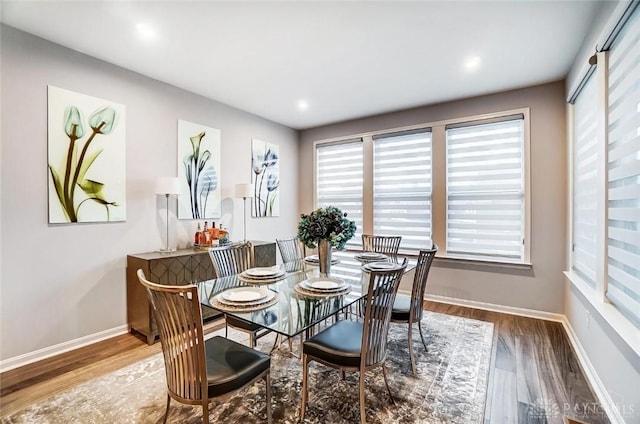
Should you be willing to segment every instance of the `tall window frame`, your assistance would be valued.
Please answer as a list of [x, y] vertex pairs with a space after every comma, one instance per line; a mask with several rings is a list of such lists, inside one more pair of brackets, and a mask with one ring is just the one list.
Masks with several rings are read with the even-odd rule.
[[387, 236], [403, 236], [399, 253], [418, 254], [419, 250], [431, 242], [432, 210], [432, 138], [430, 129], [421, 129], [414, 131], [409, 131], [373, 136], [373, 234]]
[[[597, 124], [598, 173], [597, 186], [597, 226], [596, 230], [597, 250], [595, 265], [595, 287], [574, 271], [575, 258], [570, 254], [569, 271], [565, 272], [567, 278], [609, 324], [631, 347], [636, 353], [640, 354], [640, 340], [636, 336], [640, 327], [640, 221], [640, 202], [638, 194], [640, 189], [640, 90], [640, 78], [634, 70], [640, 66], [640, 42], [640, 7], [635, 3], [621, 4], [621, 11], [611, 33], [603, 34], [604, 40], [601, 51], [596, 54], [596, 64], [591, 66], [568, 99], [569, 127], [571, 133], [569, 139], [570, 167], [576, 155], [577, 133], [576, 129], [577, 107], [575, 103], [586, 81], [595, 77], [597, 86], [597, 95], [595, 99], [597, 114], [594, 120]], [[570, 187], [572, 198], [569, 230], [573, 232], [573, 216], [575, 205], [573, 198], [576, 188], [577, 181], [572, 177]], [[624, 39], [631, 33], [631, 38]]]
[[464, 258], [493, 260], [503, 262], [524, 263], [525, 259], [527, 190], [525, 153], [526, 147], [524, 114], [447, 125], [445, 134], [447, 183], [446, 188], [446, 250], [449, 255]]
[[357, 229], [353, 238], [347, 242], [347, 248], [356, 249], [361, 248], [361, 238], [363, 227], [363, 196], [362, 182], [364, 178], [363, 141], [360, 137], [337, 142], [318, 144], [314, 151], [314, 202], [317, 207], [335, 206], [348, 214], [348, 218], [354, 221]]

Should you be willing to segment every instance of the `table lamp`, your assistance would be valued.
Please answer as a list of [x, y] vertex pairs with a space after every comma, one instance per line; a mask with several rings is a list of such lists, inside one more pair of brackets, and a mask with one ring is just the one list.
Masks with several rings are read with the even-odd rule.
[[169, 246], [169, 198], [172, 194], [177, 196], [180, 192], [180, 187], [179, 178], [175, 177], [159, 177], [156, 179], [155, 190], [156, 195], [164, 195], [166, 198], [166, 248], [157, 250], [162, 253], [168, 253], [173, 252], [177, 249], [175, 247], [171, 248]]
[[244, 224], [243, 237], [243, 241], [246, 241], [246, 198], [252, 198], [254, 194], [254, 188], [253, 184], [235, 184], [235, 198], [243, 198], [243, 220]]

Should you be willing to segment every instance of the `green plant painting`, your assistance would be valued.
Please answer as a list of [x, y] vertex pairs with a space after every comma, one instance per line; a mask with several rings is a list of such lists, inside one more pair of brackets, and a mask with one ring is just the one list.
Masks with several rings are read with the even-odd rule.
[[279, 149], [277, 145], [254, 139], [252, 140], [252, 179], [254, 186], [254, 195], [252, 209], [252, 216], [257, 217], [274, 217], [279, 216], [279, 189], [280, 185], [279, 168], [280, 159], [279, 154]]
[[125, 133], [124, 106], [104, 100], [51, 86], [48, 86], [48, 148], [49, 190], [49, 223], [60, 223], [122, 221], [126, 219], [125, 198]]
[[181, 190], [179, 201], [178, 215], [179, 219], [206, 219], [217, 218], [221, 216], [219, 181], [220, 159], [220, 130], [185, 121], [178, 120], [178, 165]]

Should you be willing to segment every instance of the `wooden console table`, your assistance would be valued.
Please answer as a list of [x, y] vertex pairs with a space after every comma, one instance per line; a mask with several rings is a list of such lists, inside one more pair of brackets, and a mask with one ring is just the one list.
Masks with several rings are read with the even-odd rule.
[[[151, 305], [144, 287], [139, 283], [136, 273], [138, 269], [142, 269], [148, 280], [156, 283], [168, 285], [182, 285], [210, 280], [216, 277], [211, 260], [206, 250], [183, 249], [170, 253], [152, 252], [128, 255], [127, 260], [126, 278], [127, 286], [127, 314], [130, 330], [134, 330], [146, 336], [148, 344], [153, 344], [158, 333], [156, 328]], [[274, 242], [253, 241], [255, 266], [271, 266], [276, 264], [276, 246]], [[203, 319], [210, 319], [221, 314], [216, 310], [203, 306]]]

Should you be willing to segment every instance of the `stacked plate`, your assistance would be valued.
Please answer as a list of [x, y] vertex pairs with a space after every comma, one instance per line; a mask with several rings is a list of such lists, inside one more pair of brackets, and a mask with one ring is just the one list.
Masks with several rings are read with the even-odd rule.
[[260, 310], [276, 304], [278, 300], [276, 293], [265, 288], [257, 287], [238, 287], [223, 291], [214, 297], [212, 302], [212, 306], [219, 310], [239, 312]]
[[370, 262], [363, 265], [362, 268], [367, 271], [388, 271], [398, 269], [402, 266], [398, 263], [388, 262]]
[[264, 267], [260, 267], [258, 268], [252, 268], [248, 269], [241, 273], [238, 277], [241, 281], [252, 284], [270, 284], [283, 279], [286, 278], [286, 272], [280, 268]]
[[355, 255], [354, 258], [359, 261], [364, 263], [375, 262], [385, 261], [388, 260], [388, 256], [384, 254], [375, 252], [363, 252]]
[[305, 280], [299, 283], [295, 287], [295, 291], [302, 295], [312, 297], [323, 297], [336, 296], [348, 294], [351, 290], [351, 285], [346, 284], [344, 280], [338, 278], [324, 277], [317, 277]]
[[[311, 256], [307, 256], [304, 258], [304, 262], [310, 265], [320, 266], [319, 265], [319, 259], [318, 255], [309, 255]], [[331, 263], [332, 264], [336, 264], [340, 262], [341, 261], [337, 258], [333, 258], [332, 256]]]

